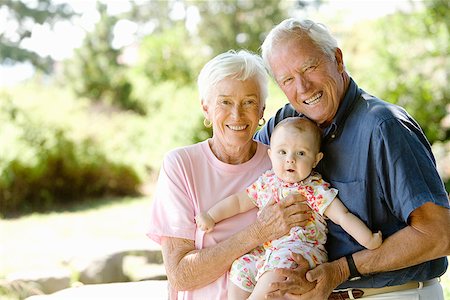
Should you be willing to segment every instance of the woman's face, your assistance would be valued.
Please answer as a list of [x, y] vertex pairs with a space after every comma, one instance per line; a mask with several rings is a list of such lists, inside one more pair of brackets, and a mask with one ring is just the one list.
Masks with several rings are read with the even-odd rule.
[[252, 138], [258, 126], [259, 119], [262, 118], [264, 109], [261, 105], [259, 85], [256, 80], [250, 79], [243, 81], [231, 78], [225, 78], [217, 83], [210, 91], [206, 100], [202, 102], [205, 117], [212, 122], [213, 132], [213, 138], [225, 147], [240, 147], [252, 142]]

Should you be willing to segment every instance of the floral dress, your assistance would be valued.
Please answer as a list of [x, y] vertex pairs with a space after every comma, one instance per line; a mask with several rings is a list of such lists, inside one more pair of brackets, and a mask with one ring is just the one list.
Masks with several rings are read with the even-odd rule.
[[315, 172], [301, 182], [293, 183], [286, 183], [279, 179], [271, 169], [262, 174], [246, 191], [248, 195], [259, 209], [263, 208], [273, 197], [277, 202], [282, 201], [288, 194], [299, 193], [304, 195], [313, 212], [312, 216], [304, 227], [293, 227], [287, 235], [259, 246], [236, 260], [233, 264], [230, 271], [230, 280], [245, 291], [252, 292], [259, 277], [266, 271], [281, 268], [294, 268], [298, 266], [291, 256], [291, 251], [300, 254], [309, 262], [310, 267], [314, 267], [319, 264], [327, 261], [327, 254], [324, 245], [326, 241], [327, 228], [323, 213], [339, 192], [335, 189], [329, 188], [329, 184], [322, 179], [321, 175]]

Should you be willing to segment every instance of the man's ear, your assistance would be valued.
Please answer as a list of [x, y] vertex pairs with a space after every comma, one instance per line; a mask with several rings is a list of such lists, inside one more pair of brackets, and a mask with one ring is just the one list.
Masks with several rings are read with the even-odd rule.
[[343, 73], [345, 68], [344, 67], [343, 56], [342, 52], [340, 48], [336, 48], [335, 53], [335, 57], [338, 68], [339, 73]]
[[322, 152], [318, 152], [316, 155], [316, 159], [313, 167], [315, 168], [320, 161], [323, 157], [324, 156]]

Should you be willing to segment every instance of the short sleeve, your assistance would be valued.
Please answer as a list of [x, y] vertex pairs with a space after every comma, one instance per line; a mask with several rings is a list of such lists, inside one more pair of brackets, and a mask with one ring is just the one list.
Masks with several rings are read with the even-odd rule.
[[262, 187], [264, 186], [263, 180], [263, 176], [260, 176], [253, 184], [248, 187], [247, 186], [246, 192], [249, 198], [250, 198], [254, 205], [255, 205], [259, 208], [263, 207], [263, 203], [261, 201], [261, 197], [259, 197], [260, 192], [262, 191]]
[[152, 204], [150, 220], [150, 229], [146, 235], [159, 244], [162, 236], [174, 237], [195, 240], [195, 232], [196, 228], [194, 220], [194, 204], [187, 190], [187, 185], [186, 178], [183, 166], [183, 162], [179, 154], [175, 152], [170, 152], [164, 159], [160, 172]]
[[435, 161], [429, 144], [418, 125], [409, 120], [391, 118], [381, 123], [376, 133], [374, 152], [376, 153], [375, 159], [375, 163], [382, 190], [383, 196], [387, 204], [395, 215], [406, 223], [411, 212], [427, 202], [432, 202], [443, 206], [448, 207], [448, 202], [443, 183], [435, 167]]
[[275, 189], [274, 185], [275, 177], [273, 170], [267, 170], [250, 186], [246, 190], [247, 194], [254, 204], [259, 208], [263, 208], [270, 200], [273, 196], [273, 189]]
[[307, 201], [311, 208], [323, 216], [326, 209], [336, 197], [338, 193], [338, 190], [334, 188], [330, 188], [330, 184], [323, 180], [320, 174], [316, 173], [312, 175], [308, 184], [305, 188], [307, 191], [306, 195]]

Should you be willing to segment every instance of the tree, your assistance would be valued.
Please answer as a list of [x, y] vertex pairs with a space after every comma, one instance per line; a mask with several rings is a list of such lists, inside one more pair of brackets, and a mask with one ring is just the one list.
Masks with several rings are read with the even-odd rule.
[[74, 15], [69, 5], [65, 4], [52, 4], [50, 0], [40, 0], [34, 1], [34, 4], [28, 2], [13, 0], [0, 0], [0, 11], [5, 11], [7, 16], [7, 27], [16, 29], [14, 30], [5, 30], [0, 33], [0, 64], [5, 64], [10, 65], [22, 62], [29, 62], [39, 69], [46, 71], [50, 71], [52, 61], [50, 57], [41, 57], [36, 53], [22, 47], [22, 42], [31, 36], [32, 28], [38, 24], [47, 24], [51, 26], [57, 21], [63, 19], [67, 19]]
[[[439, 140], [444, 141], [450, 138], [447, 131], [439, 124], [445, 115], [445, 106], [450, 96], [450, 91], [448, 84], [450, 65], [448, 54], [450, 50], [449, 39], [449, 28], [448, 17], [444, 17], [448, 10], [448, 2], [439, 0], [424, 1], [424, 6], [398, 12], [381, 18], [373, 22], [365, 22], [354, 27], [346, 44], [352, 53], [346, 61], [351, 71], [358, 73], [357, 77], [369, 93], [373, 93], [381, 98], [402, 106], [419, 122], [431, 143]], [[366, 38], [369, 31], [370, 39]]]
[[81, 97], [85, 97], [95, 102], [103, 102], [124, 109], [128, 109], [143, 114], [145, 111], [138, 101], [132, 98], [132, 85], [126, 77], [125, 66], [119, 65], [118, 60], [120, 54], [120, 50], [112, 48], [112, 43], [114, 36], [113, 29], [118, 20], [118, 16], [112, 16], [107, 13], [107, 6], [101, 2], [97, 2], [97, 8], [100, 15], [100, 19], [92, 32], [87, 33], [82, 46], [75, 51], [74, 58], [66, 62], [65, 67], [65, 74], [76, 95]]
[[205, 44], [212, 48], [213, 53], [216, 54], [232, 49], [239, 49], [244, 48], [254, 52], [258, 52], [260, 46], [265, 37], [265, 34], [276, 24], [286, 18], [287, 14], [288, 5], [293, 5], [294, 3], [276, 0], [253, 1], [237, 0], [223, 0], [221, 1], [203, 1], [196, 3], [201, 18], [198, 30], [199, 36]]

